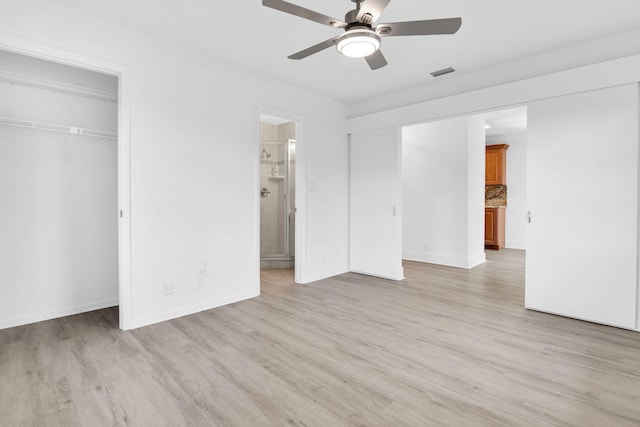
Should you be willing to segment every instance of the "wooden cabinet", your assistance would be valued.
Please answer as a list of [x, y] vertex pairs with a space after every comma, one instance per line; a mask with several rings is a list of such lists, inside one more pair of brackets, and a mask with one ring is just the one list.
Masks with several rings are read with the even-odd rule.
[[486, 146], [485, 169], [485, 185], [506, 185], [506, 151], [510, 146], [507, 144], [500, 144], [498, 145], [492, 145]]
[[505, 244], [505, 208], [485, 208], [485, 248], [498, 250], [504, 248]]

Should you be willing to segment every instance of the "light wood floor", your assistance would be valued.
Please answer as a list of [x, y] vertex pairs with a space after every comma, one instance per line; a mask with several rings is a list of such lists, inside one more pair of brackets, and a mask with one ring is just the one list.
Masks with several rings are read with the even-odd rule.
[[488, 263], [469, 271], [410, 262], [405, 263], [406, 280], [394, 283], [351, 273], [305, 286], [294, 285], [292, 270], [263, 270], [262, 297], [129, 332], [117, 330], [117, 310], [109, 309], [0, 331], [0, 426], [105, 426], [118, 425], [151, 426], [214, 425], [251, 426], [276, 425], [312, 426], [549, 425], [600, 426], [640, 425], [640, 334], [629, 331], [523, 310], [523, 252], [506, 250], [488, 253]]

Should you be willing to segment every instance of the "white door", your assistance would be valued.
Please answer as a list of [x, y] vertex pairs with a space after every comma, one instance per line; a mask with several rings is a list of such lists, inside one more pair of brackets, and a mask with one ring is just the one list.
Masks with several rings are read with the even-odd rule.
[[527, 197], [532, 219], [528, 229], [526, 263], [526, 308], [622, 327], [634, 328], [636, 320], [638, 217], [638, 93], [636, 84], [539, 101], [530, 104], [528, 110], [527, 177]]
[[401, 184], [401, 131], [397, 128], [390, 128], [351, 135], [350, 146], [350, 271], [395, 280], [403, 280], [402, 257], [402, 216], [400, 210]]

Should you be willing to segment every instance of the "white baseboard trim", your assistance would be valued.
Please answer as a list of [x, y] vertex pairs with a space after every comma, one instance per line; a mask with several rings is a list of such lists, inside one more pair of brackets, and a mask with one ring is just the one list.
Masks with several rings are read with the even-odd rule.
[[567, 318], [606, 326], [638, 332], [640, 332], [640, 329], [638, 329], [634, 326], [622, 325], [610, 323], [607, 323], [599, 321], [560, 313], [544, 309], [538, 308], [525, 304], [524, 309], [538, 312]]
[[407, 260], [447, 266], [466, 269], [470, 269], [485, 262], [486, 258], [484, 252], [469, 258], [445, 256], [431, 253], [408, 251], [403, 251], [403, 259]]
[[474, 256], [468, 258], [468, 265], [467, 269], [471, 269], [486, 262], [486, 254], [484, 251]]
[[516, 241], [506, 241], [505, 244], [505, 248], [512, 249], [526, 250], [526, 242]]
[[297, 282], [297, 284], [307, 284], [321, 280], [336, 276], [347, 273], [350, 271], [347, 269], [342, 270], [342, 269], [331, 273], [313, 276], [303, 278], [302, 282]]
[[5, 329], [53, 319], [101, 309], [120, 305], [117, 298], [104, 300], [85, 304], [79, 306], [63, 308], [40, 313], [36, 313], [25, 316], [8, 319], [0, 320], [0, 329]]
[[404, 270], [405, 269], [401, 268], [397, 276], [390, 276], [374, 274], [369, 272], [365, 272], [356, 270], [352, 270], [349, 272], [380, 278], [388, 280], [399, 281], [400, 281], [404, 279]]
[[130, 329], [133, 329], [165, 321], [208, 310], [225, 305], [253, 298], [259, 296], [261, 292], [254, 290], [226, 297], [206, 301], [190, 306], [167, 311], [160, 313], [139, 317], [132, 320]]

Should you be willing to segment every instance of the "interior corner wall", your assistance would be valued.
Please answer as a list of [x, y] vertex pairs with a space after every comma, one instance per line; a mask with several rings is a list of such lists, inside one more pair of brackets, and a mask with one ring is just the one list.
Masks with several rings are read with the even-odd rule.
[[403, 148], [402, 182], [403, 186], [403, 259], [465, 268], [470, 268], [484, 261], [484, 224], [483, 220], [484, 194], [484, 124], [480, 119], [458, 118], [404, 127], [402, 136]]
[[[296, 208], [305, 225], [303, 281], [308, 282], [348, 271], [348, 148], [344, 105], [319, 95], [290, 86], [145, 34], [107, 17], [84, 13], [81, 8], [35, 0], [27, 4], [14, 2], [4, 7], [0, 19], [0, 46], [17, 39], [40, 46], [52, 46], [59, 50], [102, 59], [121, 66], [125, 70], [130, 116], [130, 200], [131, 264], [130, 313], [123, 323], [124, 328], [138, 327], [259, 295], [259, 199], [257, 110], [260, 105], [291, 112], [302, 119], [298, 147], [306, 160], [305, 181], [298, 184], [306, 190], [304, 205]], [[202, 262], [206, 264], [205, 288], [197, 288], [199, 270]], [[166, 282], [173, 283], [173, 294], [165, 295], [163, 289]]]
[[527, 136], [525, 132], [524, 134], [513, 135], [506, 137], [494, 136], [496, 137], [487, 137], [486, 145], [505, 144], [509, 144], [509, 148], [506, 153], [507, 155], [507, 173], [506, 177], [507, 189], [507, 206], [505, 209], [505, 248], [526, 250], [527, 224], [526, 181], [526, 172], [527, 160], [526, 156], [527, 146]]

